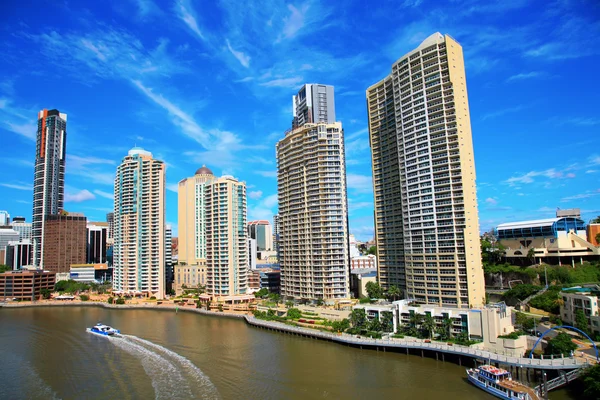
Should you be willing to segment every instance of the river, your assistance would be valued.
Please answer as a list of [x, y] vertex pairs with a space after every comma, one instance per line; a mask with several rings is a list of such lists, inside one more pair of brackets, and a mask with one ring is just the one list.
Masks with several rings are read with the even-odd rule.
[[[95, 307], [39, 307], [29, 308], [0, 309], [0, 399], [136, 399], [140, 398], [173, 399], [201, 398], [208, 399], [438, 399], [492, 399], [489, 395], [470, 385], [465, 379], [464, 368], [452, 363], [410, 355], [355, 349], [327, 342], [282, 334], [250, 327], [241, 320], [200, 315], [186, 312], [143, 310], [112, 310]], [[121, 338], [104, 338], [89, 334], [84, 330], [100, 321], [119, 329], [127, 336]], [[551, 392], [551, 399], [566, 399], [566, 391]]]

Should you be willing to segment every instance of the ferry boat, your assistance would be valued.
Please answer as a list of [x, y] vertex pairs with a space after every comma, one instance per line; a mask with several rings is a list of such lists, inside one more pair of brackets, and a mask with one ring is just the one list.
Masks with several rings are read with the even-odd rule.
[[86, 329], [87, 332], [103, 336], [112, 336], [119, 335], [120, 331], [109, 326], [105, 325], [101, 323], [99, 323], [94, 326]]
[[533, 389], [518, 382], [512, 380], [511, 373], [504, 369], [495, 367], [491, 365], [483, 365], [478, 368], [473, 368], [467, 369], [468, 380], [476, 386], [485, 391], [501, 399], [522, 400], [539, 400], [539, 397]]

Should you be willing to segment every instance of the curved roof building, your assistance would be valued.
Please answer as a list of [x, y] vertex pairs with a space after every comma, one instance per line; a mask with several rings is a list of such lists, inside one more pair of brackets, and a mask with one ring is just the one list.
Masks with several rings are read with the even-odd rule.
[[557, 238], [560, 232], [568, 232], [572, 230], [576, 233], [579, 231], [585, 231], [585, 222], [579, 218], [566, 217], [564, 218], [554, 218], [507, 223], [498, 225], [496, 232], [499, 239], [535, 238], [542, 237], [553, 237]]

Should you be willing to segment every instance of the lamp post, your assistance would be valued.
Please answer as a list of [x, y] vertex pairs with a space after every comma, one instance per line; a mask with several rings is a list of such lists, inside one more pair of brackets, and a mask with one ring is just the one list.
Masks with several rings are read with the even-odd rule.
[[546, 290], [548, 287], [547, 271], [547, 267], [545, 264], [544, 268], [545, 274], [545, 278]]

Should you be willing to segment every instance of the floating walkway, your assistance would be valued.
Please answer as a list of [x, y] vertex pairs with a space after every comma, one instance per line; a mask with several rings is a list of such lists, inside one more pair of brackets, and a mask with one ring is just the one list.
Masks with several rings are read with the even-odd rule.
[[591, 365], [586, 361], [574, 358], [535, 359], [519, 357], [513, 357], [478, 349], [472, 347], [453, 344], [449, 345], [445, 343], [427, 343], [421, 340], [413, 339], [375, 339], [346, 334], [335, 334], [312, 329], [293, 326], [278, 322], [261, 320], [251, 316], [244, 316], [245, 320], [250, 325], [266, 329], [330, 341], [362, 348], [376, 349], [384, 351], [388, 349], [412, 349], [450, 354], [484, 360], [488, 363], [497, 363], [505, 365], [542, 370], [562, 370], [582, 368]]

